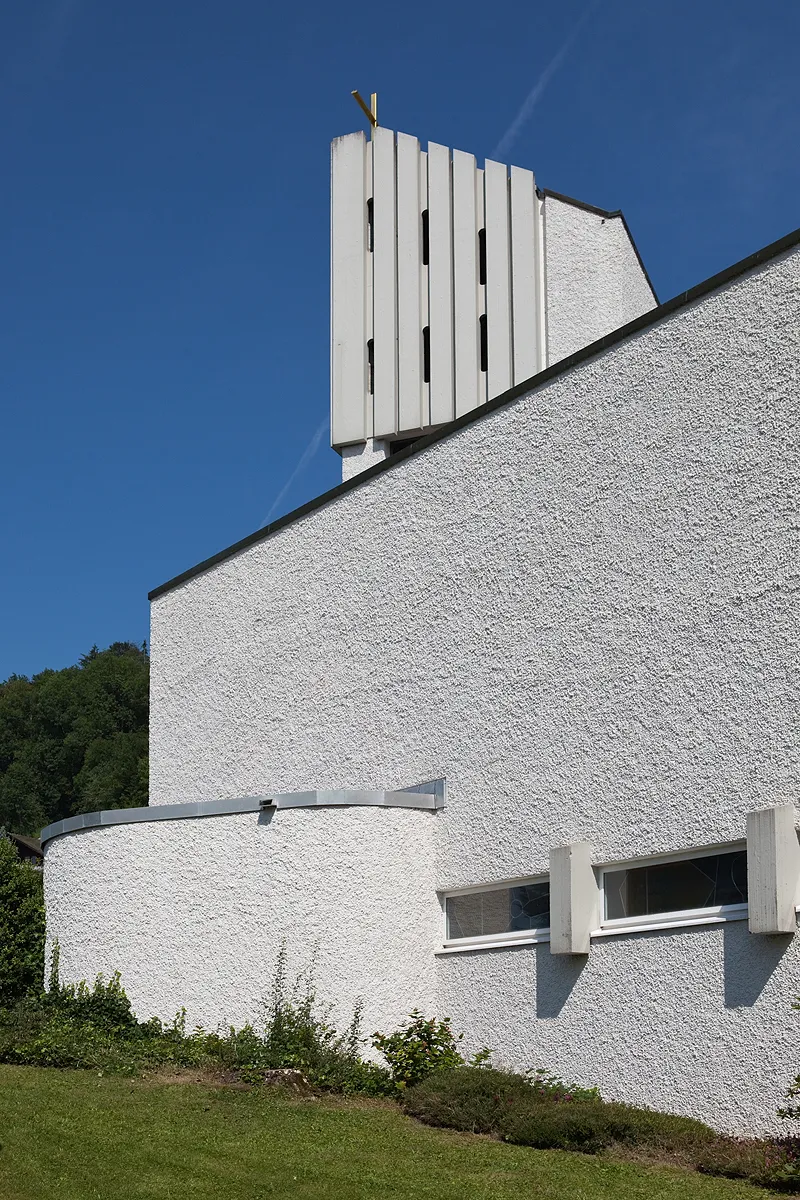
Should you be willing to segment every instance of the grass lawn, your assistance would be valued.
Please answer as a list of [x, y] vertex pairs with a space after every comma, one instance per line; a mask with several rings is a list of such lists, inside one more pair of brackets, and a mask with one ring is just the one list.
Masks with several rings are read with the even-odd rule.
[[131, 1080], [88, 1072], [0, 1066], [0, 1195], [3, 1200], [257, 1200], [268, 1197], [296, 1197], [300, 1200], [383, 1200], [387, 1197], [434, 1200], [682, 1200], [763, 1200], [769, 1193], [747, 1185], [685, 1172], [556, 1151], [536, 1151], [422, 1126], [385, 1102], [332, 1099], [296, 1101], [267, 1090], [238, 1090], [201, 1083]]

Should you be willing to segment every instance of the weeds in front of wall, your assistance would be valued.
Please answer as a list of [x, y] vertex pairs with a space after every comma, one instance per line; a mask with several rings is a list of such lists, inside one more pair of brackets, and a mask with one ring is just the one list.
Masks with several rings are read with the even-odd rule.
[[[374, 1033], [371, 1042], [388, 1063], [388, 1069], [363, 1058], [362, 1003], [357, 1001], [347, 1030], [339, 1034], [330, 1018], [331, 1009], [317, 999], [313, 962], [289, 983], [285, 945], [278, 953], [272, 986], [259, 1023], [208, 1032], [199, 1027], [187, 1033], [185, 1008], [180, 1009], [171, 1023], [137, 1020], [117, 972], [108, 979], [98, 975], [93, 985], [61, 983], [59, 972], [59, 947], [53, 946], [48, 990], [29, 994], [12, 1006], [0, 1010], [0, 1062], [39, 1066], [84, 1068], [134, 1075], [160, 1068], [193, 1068], [255, 1085], [274, 1071], [299, 1072], [315, 1091], [398, 1097], [409, 1115], [430, 1124], [491, 1135], [515, 1144], [668, 1161], [706, 1173], [744, 1179], [779, 1191], [800, 1192], [800, 1138], [738, 1139], [721, 1135], [695, 1120], [603, 1100], [596, 1088], [566, 1082], [541, 1068], [521, 1074], [494, 1067], [489, 1049], [481, 1049], [467, 1063], [458, 1049], [462, 1035], [453, 1032], [449, 1019], [428, 1018], [416, 1009], [394, 1033]], [[779, 1116], [800, 1120], [800, 1076], [791, 1087]]]
[[132, 1074], [158, 1066], [226, 1068], [246, 1082], [258, 1082], [269, 1069], [297, 1069], [314, 1087], [343, 1093], [386, 1094], [393, 1090], [389, 1071], [362, 1058], [362, 1003], [357, 1001], [348, 1029], [339, 1035], [315, 992], [313, 963], [288, 983], [286, 946], [279, 951], [272, 988], [263, 1010], [263, 1021], [259, 1030], [251, 1024], [208, 1032], [199, 1026], [187, 1033], [185, 1007], [167, 1025], [157, 1018], [141, 1022], [136, 1018], [117, 971], [109, 980], [99, 975], [92, 984], [62, 984], [59, 973], [60, 951], [57, 943], [53, 946], [47, 991], [29, 994], [12, 1007], [0, 1011], [0, 1062], [55, 1067], [81, 1067]]

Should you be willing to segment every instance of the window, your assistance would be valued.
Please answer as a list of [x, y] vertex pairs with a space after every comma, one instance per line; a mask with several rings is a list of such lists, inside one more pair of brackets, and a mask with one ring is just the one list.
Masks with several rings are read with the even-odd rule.
[[543, 931], [549, 929], [550, 915], [549, 880], [524, 881], [510, 886], [487, 888], [445, 896], [446, 937], [447, 943], [463, 940], [478, 941], [503, 935], [524, 935], [529, 938], [532, 931]]
[[705, 916], [725, 913], [747, 905], [747, 859], [745, 847], [735, 850], [702, 852], [666, 861], [657, 860], [621, 868], [605, 868], [602, 877], [604, 900], [604, 924], [609, 925], [641, 923], [643, 919], [663, 920], [678, 913]]

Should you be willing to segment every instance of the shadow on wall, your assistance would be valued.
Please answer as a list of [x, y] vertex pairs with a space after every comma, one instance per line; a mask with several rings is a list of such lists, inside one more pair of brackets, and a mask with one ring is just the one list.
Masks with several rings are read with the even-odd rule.
[[[726, 1008], [752, 1007], [758, 1000], [792, 943], [794, 934], [758, 935], [750, 934], [745, 920], [722, 924], [723, 948], [724, 1003]], [[555, 1018], [560, 1015], [589, 960], [589, 956], [552, 955], [548, 944], [536, 946], [536, 1016], [541, 1019]], [[646, 936], [659, 937], [658, 932]], [[686, 933], [695, 932], [687, 928]]]
[[790, 933], [769, 935], [750, 934], [746, 922], [739, 921], [723, 924], [724, 995], [725, 1008], [751, 1007], [756, 1003], [792, 942], [794, 935]]
[[536, 1016], [541, 1019], [553, 1018], [559, 1016], [589, 959], [589, 955], [553, 955], [548, 944], [542, 944], [536, 947]]

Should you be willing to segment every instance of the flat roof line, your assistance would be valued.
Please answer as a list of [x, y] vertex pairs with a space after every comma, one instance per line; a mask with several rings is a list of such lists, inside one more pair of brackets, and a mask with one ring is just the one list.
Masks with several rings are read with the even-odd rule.
[[788, 234], [586, 346], [484, 404], [428, 434], [421, 436], [410, 445], [309, 501], [292, 511], [181, 573], [151, 591], [148, 598], [152, 601], [199, 575], [344, 495], [439, 441], [567, 372], [573, 368], [660, 321], [750, 271], [800, 244], [800, 227]]

